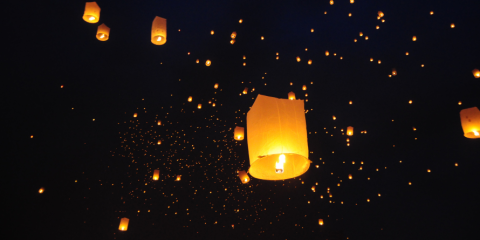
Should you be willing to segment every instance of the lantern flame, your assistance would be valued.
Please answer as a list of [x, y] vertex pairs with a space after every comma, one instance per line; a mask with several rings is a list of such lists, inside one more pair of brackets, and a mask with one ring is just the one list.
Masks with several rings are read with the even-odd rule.
[[282, 153], [279, 157], [279, 162], [276, 162], [276, 173], [283, 173], [284, 171], [285, 155], [283, 154]]

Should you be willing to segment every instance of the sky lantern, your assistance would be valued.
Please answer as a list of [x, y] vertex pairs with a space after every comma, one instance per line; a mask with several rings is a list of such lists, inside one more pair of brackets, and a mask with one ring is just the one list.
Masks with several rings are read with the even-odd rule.
[[101, 9], [100, 8], [97, 4], [96, 2], [86, 2], [85, 10], [84, 13], [83, 18], [86, 22], [91, 23], [96, 23], [98, 22], [100, 17], [100, 13]]
[[234, 130], [234, 139], [238, 141], [244, 140], [244, 127], [242, 127], [236, 126]]
[[107, 41], [109, 38], [110, 28], [106, 26], [106, 25], [102, 23], [102, 24], [98, 26], [97, 31], [97, 32], [96, 36], [98, 40], [103, 41]]
[[313, 27], [311, 30], [312, 34], [314, 31]]
[[392, 71], [392, 75], [395, 76], [397, 75], [397, 72], [395, 68], [393, 68]]
[[301, 60], [299, 56], [296, 57], [297, 62], [300, 62]]
[[232, 31], [231, 38], [234, 39], [235, 39], [237, 35], [238, 34], [234, 31], [233, 33]]
[[480, 78], [480, 70], [476, 69], [475, 68], [472, 72], [475, 78]]
[[329, 56], [329, 51], [326, 51], [325, 54], [327, 56]]
[[156, 181], [159, 179], [160, 170], [159, 169], [155, 169], [157, 170], [154, 170], [153, 176], [153, 180]]
[[197, 108], [200, 109], [202, 108], [202, 104], [198, 104]]
[[265, 180], [278, 180], [287, 179], [299, 176], [307, 171], [311, 162], [308, 158], [308, 146], [305, 115], [304, 104], [304, 100], [294, 100], [282, 99], [261, 95], [259, 93], [253, 105], [247, 114], [247, 135], [250, 164], [249, 174], [254, 177]]
[[480, 110], [476, 107], [471, 107], [473, 108], [464, 109], [460, 111], [461, 122], [464, 133], [465, 138], [480, 138]]
[[334, 3], [334, 1], [332, 0], [330, 0], [330, 5], [333, 5]]
[[354, 128], [352, 126], [348, 126], [347, 129], [347, 134], [348, 136], [352, 136], [353, 134]]
[[39, 189], [38, 191], [41, 195], [44, 191], [44, 188], [43, 187]]
[[384, 17], [384, 13], [382, 11], [378, 11], [378, 15], [380, 18]]
[[354, 0], [350, 0], [350, 3], [353, 4], [354, 2]]
[[249, 93], [248, 92], [248, 89], [249, 88], [245, 87], [242, 93], [245, 94]]
[[413, 36], [412, 41], [416, 41], [417, 40], [416, 36]]
[[161, 125], [161, 120], [158, 120], [157, 125], [161, 126], [159, 125]]
[[324, 222], [323, 223], [323, 219], [318, 219], [318, 224], [321, 226], [323, 226]]
[[166, 43], [167, 37], [167, 23], [165, 18], [163, 18], [156, 16], [152, 24], [151, 36], [151, 40], [153, 44], [158, 45], [162, 45]]
[[177, 175], [176, 178], [175, 182], [176, 181], [181, 181], [181, 176], [183, 175]]
[[211, 35], [214, 35], [214, 30], [211, 30]]
[[239, 23], [242, 23], [244, 21], [241, 19], [240, 18]]
[[157, 145], [161, 145], [162, 142], [160, 141], [162, 140], [158, 140], [157, 143]]
[[135, 118], [139, 115], [136, 113], [134, 113], [133, 116]]
[[205, 64], [206, 64], [207, 67], [211, 65], [211, 61], [207, 59]]
[[199, 59], [196, 59], [196, 63], [198, 64], [199, 63]]
[[313, 186], [311, 188], [312, 192], [315, 192], [315, 188], [317, 187]]
[[350, 179], [354, 178], [352, 176], [352, 174], [349, 174], [348, 178]]
[[120, 224], [119, 226], [119, 230], [122, 231], [127, 231], [129, 222], [129, 219], [127, 218], [121, 218]]
[[363, 36], [363, 32], [361, 32], [360, 31], [359, 36]]
[[336, 120], [336, 118], [334, 114], [332, 117], [333, 120]]
[[308, 65], [311, 65], [312, 64], [312, 60], [309, 59], [308, 61]]
[[188, 98], [188, 102], [192, 102], [192, 96], [189, 96]]
[[265, 37], [261, 36], [261, 40], [264, 40], [264, 38]]
[[307, 90], [307, 86], [305, 85], [303, 85], [302, 88], [302, 90]]
[[292, 91], [288, 93], [288, 99], [291, 100], [295, 100], [296, 99], [295, 95], [296, 94]]
[[238, 175], [242, 183], [245, 184], [249, 182], [250, 180], [250, 179], [247, 172], [242, 170], [243, 171], [238, 171]]
[[214, 103], [212, 103], [212, 107], [215, 107], [217, 105]]
[[455, 24], [453, 23], [451, 23], [450, 27], [453, 28], [455, 28]]

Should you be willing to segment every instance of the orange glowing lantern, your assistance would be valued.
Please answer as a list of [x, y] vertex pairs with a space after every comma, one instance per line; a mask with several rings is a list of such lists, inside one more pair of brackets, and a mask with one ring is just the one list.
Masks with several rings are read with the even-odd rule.
[[384, 17], [384, 13], [382, 11], [378, 11], [378, 15], [380, 18]]
[[188, 98], [188, 102], [192, 102], [192, 98], [193, 100], [192, 96], [189, 96]]
[[248, 92], [248, 89], [249, 88], [245, 87], [242, 93], [245, 94], [249, 93]]
[[333, 114], [332, 119], [335, 120], [336, 120], [336, 118]]
[[302, 88], [302, 90], [307, 90], [307, 86], [305, 85], [303, 85]]
[[237, 35], [238, 34], [234, 31], [233, 33], [232, 31], [231, 38], [234, 39], [235, 39]]
[[134, 113], [133, 116], [135, 119], [137, 117], [137, 113]]
[[318, 219], [318, 224], [321, 226], [325, 225], [324, 224], [323, 219]]
[[161, 120], [158, 120], [157, 125], [160, 126], [161, 124]]
[[245, 171], [240, 171], [239, 170], [238, 175], [242, 183], [245, 184], [249, 182], [250, 180], [250, 179], [247, 172]]
[[327, 56], [329, 56], [329, 51], [326, 51], [325, 54]]
[[413, 36], [412, 41], [416, 41], [417, 40], [416, 36]]
[[238, 141], [244, 140], [244, 127], [242, 127], [236, 126], [234, 130], [234, 139]]
[[460, 115], [462, 127], [464, 132], [464, 136], [467, 138], [480, 138], [480, 110], [476, 107], [471, 107], [473, 108], [464, 109], [460, 111]]
[[333, 5], [334, 3], [334, 1], [332, 0], [330, 0], [330, 5]]
[[157, 145], [161, 145], [162, 142], [160, 141], [162, 140], [158, 140], [157, 143]]
[[354, 128], [352, 126], [348, 126], [347, 129], [347, 134], [348, 136], [352, 136], [353, 134]]
[[242, 23], [244, 21], [241, 19], [240, 18], [239, 23]]
[[311, 65], [312, 64], [312, 60], [309, 59], [308, 61], [308, 65]]
[[210, 60], [206, 60], [206, 63], [205, 63], [207, 67], [211, 65], [211, 61]]
[[354, 178], [352, 176], [352, 174], [349, 174], [348, 178], [350, 179]]
[[395, 68], [393, 68], [392, 71], [392, 75], [395, 76], [397, 75], [397, 72]]
[[167, 39], [167, 19], [156, 16], [152, 24], [151, 37], [151, 42], [156, 45], [162, 45], [166, 43]]
[[154, 170], [153, 176], [153, 180], [156, 181], [159, 179], [160, 170], [156, 169], [157, 170]]
[[176, 181], [181, 181], [181, 176], [183, 175], [177, 175], [176, 178], [175, 182]]
[[202, 104], [198, 104], [197, 108], [200, 109], [202, 108]]
[[453, 22], [450, 26], [451, 28], [455, 28], [455, 24]]
[[219, 87], [218, 83], [215, 83], [214, 85], [214, 89], [218, 89], [218, 85]]
[[101, 41], [107, 41], [109, 38], [110, 28], [109, 28], [104, 24], [102, 24], [98, 26], [97, 31], [96, 38]]
[[288, 93], [288, 99], [291, 100], [295, 100], [296, 99], [295, 95], [296, 94], [292, 91]]
[[301, 60], [299, 56], [296, 57], [297, 62], [300, 62]]
[[41, 195], [44, 191], [44, 188], [43, 187], [39, 189], [38, 191]]
[[100, 17], [100, 13], [101, 9], [100, 8], [97, 4], [96, 2], [86, 2], [85, 10], [84, 13], [83, 18], [86, 22], [91, 23], [96, 23], [98, 22]]
[[127, 218], [121, 218], [120, 224], [119, 226], [119, 230], [122, 231], [127, 231], [129, 222], [129, 219]]
[[475, 78], [480, 78], [480, 70], [476, 69], [475, 68], [472, 72]]

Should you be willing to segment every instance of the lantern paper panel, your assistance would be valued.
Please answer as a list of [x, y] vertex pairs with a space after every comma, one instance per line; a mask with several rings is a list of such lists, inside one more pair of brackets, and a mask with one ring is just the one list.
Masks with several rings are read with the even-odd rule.
[[157, 181], [159, 178], [160, 170], [156, 169], [155, 171], [154, 169], [153, 180]]
[[100, 24], [97, 29], [97, 33], [96, 36], [98, 40], [103, 41], [107, 41], [109, 38], [110, 30], [111, 29], [104, 24]]
[[234, 130], [234, 139], [238, 141], [244, 140], [244, 127], [242, 127], [236, 126]]
[[473, 107], [471, 108], [460, 110], [461, 124], [464, 132], [464, 136], [467, 138], [480, 138], [480, 111], [477, 107]]
[[242, 183], [245, 184], [249, 182], [250, 180], [250, 179], [247, 172], [242, 170], [243, 171], [239, 171], [238, 175]]
[[250, 110], [247, 114], [247, 137], [250, 161], [250, 167], [249, 172], [252, 177], [267, 180], [278, 180], [287, 179], [299, 176], [306, 172], [309, 168], [310, 162], [308, 158], [308, 148], [306, 124], [303, 100], [296, 100], [280, 99], [259, 94]]
[[100, 17], [100, 13], [101, 9], [100, 8], [97, 4], [96, 2], [86, 2], [85, 10], [84, 13], [83, 18], [86, 22], [91, 23], [96, 23], [98, 22]]
[[153, 44], [158, 45], [162, 45], [166, 43], [167, 37], [167, 25], [166, 20], [167, 19], [156, 16], [152, 24], [151, 36], [151, 40]]
[[127, 231], [129, 222], [129, 219], [127, 218], [121, 218], [120, 224], [119, 226], [119, 230], [122, 231]]

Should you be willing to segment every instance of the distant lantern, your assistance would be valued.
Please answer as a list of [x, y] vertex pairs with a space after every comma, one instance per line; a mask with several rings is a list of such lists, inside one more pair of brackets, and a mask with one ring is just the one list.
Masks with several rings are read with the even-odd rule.
[[214, 30], [211, 30], [211, 35], [214, 35]]
[[119, 226], [119, 230], [122, 231], [127, 231], [129, 222], [129, 219], [127, 218], [121, 218], [120, 224]]
[[378, 64], [381, 64], [381, 60], [378, 60]]
[[245, 87], [242, 93], [245, 94], [249, 93], [248, 92], [248, 89], [249, 88]]
[[219, 87], [218, 83], [215, 83], [214, 85], [214, 89], [218, 89], [218, 85]]
[[349, 174], [348, 178], [350, 179], [354, 178], [352, 176], [352, 174]]
[[380, 18], [384, 17], [384, 13], [382, 11], [378, 11], [378, 15]]
[[156, 181], [159, 179], [160, 170], [156, 169], [157, 170], [154, 170], [153, 176], [153, 180]]
[[97, 4], [96, 2], [86, 2], [85, 10], [84, 13], [83, 18], [86, 22], [91, 23], [96, 23], [98, 22], [100, 17], [100, 13], [101, 9], [100, 8]]
[[318, 219], [318, 224], [322, 226], [324, 224], [323, 219]]
[[409, 100], [409, 104], [412, 104], [414, 102], [411, 100]]
[[162, 142], [160, 141], [162, 140], [158, 140], [157, 143], [157, 145], [161, 145]]
[[432, 11], [430, 11], [430, 15], [433, 15], [435, 13]]
[[217, 105], [214, 103], [212, 103], [212, 107], [215, 107]]
[[101, 41], [107, 41], [109, 38], [110, 28], [105, 25], [106, 24], [102, 24], [98, 26], [97, 31], [96, 38]]
[[361, 32], [360, 31], [359, 36], [363, 36], [363, 32]]
[[246, 56], [244, 54], [243, 57], [244, 61], [246, 58]]
[[238, 34], [234, 31], [233, 33], [232, 31], [231, 38], [234, 39], [235, 39], [237, 35]]
[[413, 36], [412, 41], [416, 41], [417, 40], [416, 36]]
[[311, 65], [312, 64], [312, 60], [309, 59], [308, 61], [308, 65]]
[[133, 116], [135, 119], [137, 117], [137, 113], [134, 113]]
[[236, 126], [234, 130], [234, 139], [238, 141], [244, 140], [244, 127], [242, 127]]
[[471, 107], [473, 108], [464, 109], [460, 111], [461, 122], [464, 133], [464, 136], [468, 138], [480, 138], [480, 110], [476, 107]]
[[261, 36], [261, 40], [264, 40], [264, 38], [265, 37]]
[[476, 69], [475, 68], [472, 72], [475, 78], [480, 78], [480, 70]]
[[183, 175], [177, 175], [176, 178], [175, 182], [176, 181], [181, 181], [181, 176]]
[[459, 100], [458, 105], [462, 105], [462, 102], [460, 101]]
[[196, 63], [198, 64], [199, 63], [199, 59], [196, 59]]
[[295, 95], [296, 94], [292, 91], [288, 93], [288, 99], [291, 100], [295, 100], [296, 99]]
[[159, 125], [161, 125], [161, 120], [158, 120], [157, 125], [161, 126]]
[[349, 105], [352, 105], [354, 103], [351, 101], [349, 101]]
[[198, 104], [197, 108], [198, 106], [198, 109], [201, 109], [202, 108], [202, 104]]
[[152, 24], [151, 36], [151, 40], [153, 44], [158, 45], [162, 45], [166, 43], [167, 37], [167, 19], [156, 16]]
[[302, 88], [302, 90], [307, 90], [307, 86], [305, 85], [303, 85]]
[[353, 4], [354, 2], [354, 0], [350, 0], [350, 3]]
[[33, 138], [35, 136], [31, 135], [30, 138]]
[[325, 54], [327, 56], [329, 56], [329, 51], [326, 51]]
[[314, 32], [314, 29], [312, 27], [311, 32]]
[[188, 102], [192, 102], [192, 96], [189, 96], [188, 98]]
[[235, 40], [233, 38], [231, 41], [230, 39], [230, 44], [232, 44], [232, 46], [235, 42]]
[[348, 126], [347, 129], [347, 134], [348, 136], [352, 136], [353, 134], [354, 128], [352, 126]]
[[43, 187], [39, 189], [38, 191], [41, 195], [44, 191], [44, 188]]
[[397, 72], [395, 68], [393, 68], [392, 71], [392, 75], [395, 76], [397, 75]]
[[240, 18], [239, 23], [242, 23], [244, 21], [241, 19]]
[[250, 180], [250, 179], [247, 172], [242, 170], [243, 171], [239, 171], [238, 174], [239, 177], [242, 183], [245, 184], [249, 182]]
[[300, 62], [301, 60], [299, 56], [296, 57], [297, 62]]
[[332, 0], [330, 0], [330, 5], [333, 5], [334, 3], [334, 1]]
[[449, 26], [451, 26], [451, 28], [455, 28], [455, 24], [453, 23]]
[[207, 67], [211, 65], [211, 61], [210, 60], [206, 60], [206, 63], [205, 63]]
[[332, 119], [335, 120], [336, 120], [336, 118], [333, 114]]
[[308, 158], [308, 146], [304, 104], [304, 100], [296, 100], [280, 99], [259, 94], [250, 110], [247, 114], [247, 136], [250, 161], [250, 167], [249, 171], [250, 175], [256, 178], [267, 180], [279, 180], [293, 178], [301, 175], [307, 171], [311, 162]]

